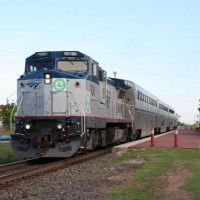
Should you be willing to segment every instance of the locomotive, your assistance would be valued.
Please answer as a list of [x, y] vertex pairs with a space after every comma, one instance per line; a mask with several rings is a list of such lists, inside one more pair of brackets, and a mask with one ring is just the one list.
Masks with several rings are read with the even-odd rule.
[[152, 128], [156, 134], [172, 130], [176, 126], [177, 120], [174, 109], [160, 100], [156, 97], [133, 82], [128, 80], [116, 78], [108, 78], [105, 70], [100, 67], [98, 62], [86, 55], [78, 51], [49, 51], [47, 52], [36, 52], [25, 60], [25, 72], [17, 81], [17, 109], [15, 127], [15, 133], [12, 137], [11, 142], [13, 149], [18, 156], [26, 158], [33, 157], [70, 157], [78, 152], [92, 150], [98, 147], [103, 147], [112, 144], [124, 143], [141, 137], [145, 137], [151, 134]]

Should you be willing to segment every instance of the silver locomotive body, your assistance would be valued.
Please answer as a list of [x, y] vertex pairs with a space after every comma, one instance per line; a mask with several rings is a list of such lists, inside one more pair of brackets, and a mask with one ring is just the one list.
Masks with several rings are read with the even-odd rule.
[[122, 143], [133, 140], [137, 138], [147, 136], [151, 134], [153, 128], [157, 133], [171, 130], [176, 123], [176, 118], [173, 109], [159, 100], [155, 97], [132, 82], [122, 79], [108, 78], [106, 73], [99, 65], [96, 61], [86, 55], [76, 51], [59, 51], [57, 52], [38, 52], [34, 54], [26, 59], [25, 73], [18, 79], [17, 84], [18, 95], [17, 102], [16, 127], [15, 135], [12, 136], [12, 146], [17, 155], [24, 157], [69, 157], [79, 151], [86, 150], [92, 150], [97, 147], [101, 147], [116, 143]]
[[[99, 146], [105, 146], [113, 143], [124, 142], [134, 137], [133, 120], [134, 110], [131, 104], [127, 104], [124, 100], [125, 89], [116, 88], [116, 84], [115, 80], [107, 78], [106, 72], [99, 67], [97, 62], [85, 55], [79, 52], [38, 52], [26, 59], [25, 73], [18, 79], [17, 84], [18, 96], [17, 103], [16, 126], [15, 135], [12, 136], [12, 146], [17, 155], [24, 157], [35, 157], [39, 156], [48, 157], [69, 157], [81, 150], [91, 150]], [[126, 90], [131, 88], [127, 86]], [[119, 96], [122, 91], [123, 95]]]

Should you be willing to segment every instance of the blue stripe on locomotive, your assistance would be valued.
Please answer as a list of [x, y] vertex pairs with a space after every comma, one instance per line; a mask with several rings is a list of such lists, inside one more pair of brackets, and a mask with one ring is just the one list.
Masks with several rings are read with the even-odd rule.
[[[23, 75], [17, 80], [23, 80], [38, 79], [42, 79], [44, 77], [44, 73], [51, 73], [52, 78], [56, 78], [77, 79], [85, 79], [97, 84], [99, 84], [99, 81], [93, 76], [88, 72], [86, 73], [76, 74], [68, 72], [60, 71], [58, 71], [54, 69], [52, 70], [44, 70], [28, 74], [26, 74], [25, 76]], [[116, 82], [109, 78], [107, 80], [107, 84], [111, 85], [115, 87], [117, 87]]]

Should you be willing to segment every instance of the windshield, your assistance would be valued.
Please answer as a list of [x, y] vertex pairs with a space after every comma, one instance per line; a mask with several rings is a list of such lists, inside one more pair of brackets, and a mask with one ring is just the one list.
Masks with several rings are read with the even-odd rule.
[[31, 72], [35, 72], [41, 70], [42, 70], [52, 69], [52, 62], [50, 61], [33, 61], [31, 62], [27, 62], [25, 71], [26, 73]]
[[57, 68], [61, 70], [67, 71], [78, 72], [86, 72], [87, 70], [87, 61], [58, 61], [57, 64]]

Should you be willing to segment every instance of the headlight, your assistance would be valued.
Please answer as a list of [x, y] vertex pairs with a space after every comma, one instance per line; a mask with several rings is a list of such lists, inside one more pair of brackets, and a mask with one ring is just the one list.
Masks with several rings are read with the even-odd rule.
[[51, 80], [49, 79], [45, 79], [45, 83], [48, 84], [52, 83], [51, 82]]
[[50, 74], [45, 74], [45, 78], [48, 79], [51, 77]]
[[47, 73], [48, 74], [44, 74], [44, 83], [46, 84], [50, 84], [51, 82], [51, 74]]
[[26, 124], [25, 127], [26, 130], [28, 130], [32, 127], [31, 126], [30, 124]]
[[62, 129], [62, 124], [57, 124], [57, 129], [60, 129], [58, 130]]

